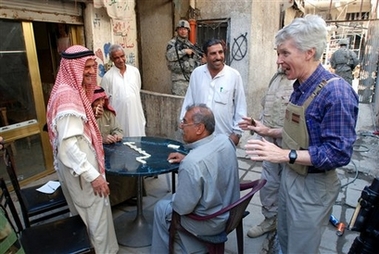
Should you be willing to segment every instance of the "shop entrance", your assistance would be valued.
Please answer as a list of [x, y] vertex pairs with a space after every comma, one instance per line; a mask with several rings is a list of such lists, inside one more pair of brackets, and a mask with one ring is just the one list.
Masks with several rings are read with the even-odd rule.
[[[78, 26], [59, 23], [39, 22], [30, 22], [0, 19], [0, 66], [0, 135], [11, 148], [15, 156], [15, 162], [20, 180], [29, 182], [53, 172], [52, 152], [47, 133], [43, 129], [46, 122], [46, 106], [59, 67], [60, 51], [64, 50], [80, 38], [77, 34]], [[0, 163], [0, 177], [8, 178], [5, 168], [4, 163]]]

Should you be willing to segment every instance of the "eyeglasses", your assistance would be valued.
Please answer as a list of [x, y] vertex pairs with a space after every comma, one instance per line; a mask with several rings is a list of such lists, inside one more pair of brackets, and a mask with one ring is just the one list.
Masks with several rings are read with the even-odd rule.
[[183, 118], [180, 122], [180, 126], [183, 127], [195, 125], [200, 124], [198, 123], [194, 123], [196, 122], [190, 123], [184, 123], [187, 121], [184, 119]]

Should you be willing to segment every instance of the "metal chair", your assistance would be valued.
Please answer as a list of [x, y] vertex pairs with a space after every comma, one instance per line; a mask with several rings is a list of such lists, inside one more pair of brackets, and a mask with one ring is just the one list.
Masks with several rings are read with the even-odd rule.
[[173, 211], [171, 224], [169, 231], [170, 236], [169, 241], [169, 253], [174, 253], [174, 247], [175, 235], [178, 230], [196, 238], [205, 243], [210, 254], [217, 254], [224, 253], [225, 243], [227, 240], [227, 235], [235, 229], [236, 230], [238, 249], [238, 253], [242, 254], [244, 250], [243, 239], [243, 218], [247, 216], [249, 213], [246, 209], [255, 193], [259, 191], [265, 184], [267, 180], [261, 179], [250, 182], [240, 184], [240, 191], [251, 189], [251, 191], [232, 204], [210, 215], [204, 216], [193, 214], [185, 215], [194, 220], [201, 221], [208, 220], [225, 213], [229, 212], [229, 218], [224, 231], [216, 235], [209, 235], [205, 236], [199, 235], [196, 236], [184, 229], [180, 223], [180, 216], [177, 212]]
[[65, 198], [62, 191], [62, 188], [58, 188], [54, 193], [50, 194], [45, 194], [35, 190], [43, 185], [24, 188], [21, 188], [17, 177], [13, 154], [9, 146], [4, 149], [4, 160], [8, 174], [21, 207], [21, 210], [25, 226], [25, 227], [29, 227], [34, 224], [69, 212], [69, 209]]
[[3, 178], [0, 178], [0, 188], [2, 191], [0, 198], [0, 205], [4, 213], [6, 218], [14, 230], [14, 232], [18, 234], [19, 242], [12, 232], [12, 244], [21, 251], [17, 252], [12, 253], [37, 253], [41, 254], [68, 253], [95, 253], [91, 243], [86, 226], [78, 214], [77, 216], [69, 217], [23, 229], [20, 219], [5, 182]]

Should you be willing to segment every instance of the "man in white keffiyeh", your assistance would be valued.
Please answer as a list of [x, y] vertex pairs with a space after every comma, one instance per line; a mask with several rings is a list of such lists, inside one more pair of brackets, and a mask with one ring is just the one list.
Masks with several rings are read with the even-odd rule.
[[79, 214], [87, 226], [96, 253], [117, 253], [118, 246], [114, 228], [112, 214], [109, 203], [109, 187], [105, 178], [104, 159], [104, 154], [101, 135], [91, 106], [91, 102], [96, 84], [97, 65], [93, 52], [82, 46], [76, 45], [69, 48], [63, 53], [57, 78], [49, 99], [47, 110], [47, 122], [50, 140], [54, 155], [54, 166], [57, 171], [61, 185], [72, 215]]

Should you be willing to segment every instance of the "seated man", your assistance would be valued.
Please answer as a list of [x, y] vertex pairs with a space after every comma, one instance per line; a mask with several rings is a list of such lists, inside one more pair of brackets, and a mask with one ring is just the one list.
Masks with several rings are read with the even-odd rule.
[[[184, 142], [187, 143], [186, 148], [191, 151], [185, 156], [179, 153], [172, 153], [168, 156], [168, 160], [172, 163], [180, 163], [178, 174], [178, 179], [177, 192], [169, 199], [160, 200], [156, 205], [154, 211], [154, 220], [151, 253], [169, 253], [169, 228], [171, 220], [172, 211], [175, 210], [181, 217], [181, 224], [186, 230], [195, 234], [204, 235], [214, 235], [222, 232], [229, 217], [223, 214], [214, 219], [205, 221], [195, 221], [184, 215], [192, 213], [203, 216], [213, 213], [229, 205], [239, 199], [239, 182], [238, 167], [235, 146], [231, 140], [225, 135], [212, 135], [215, 128], [215, 120], [212, 111], [204, 104], [187, 106], [186, 112], [179, 126], [182, 132]], [[189, 253], [206, 252], [206, 248], [203, 243], [183, 233], [179, 232], [175, 242], [175, 248], [181, 248], [180, 252]]]
[[[110, 144], [121, 141], [123, 137], [123, 131], [120, 127], [115, 117], [116, 113], [114, 109], [110, 106], [108, 98], [103, 88], [98, 86], [95, 90], [92, 100], [92, 108], [95, 115], [96, 121], [99, 127], [102, 136], [103, 144]], [[137, 203], [131, 199], [137, 196], [137, 178], [133, 177], [126, 177], [110, 175], [106, 174], [106, 178], [109, 183], [110, 193], [110, 202], [112, 206], [118, 204], [127, 200], [131, 204]]]

